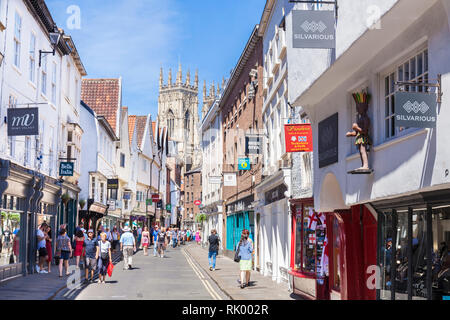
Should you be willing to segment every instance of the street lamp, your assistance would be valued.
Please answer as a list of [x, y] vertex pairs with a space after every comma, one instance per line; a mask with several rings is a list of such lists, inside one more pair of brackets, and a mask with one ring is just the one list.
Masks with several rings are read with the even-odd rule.
[[58, 44], [61, 37], [61, 34], [58, 29], [56, 25], [54, 25], [54, 31], [49, 33], [50, 41], [51, 45], [53, 49], [52, 51], [45, 51], [39, 50], [39, 67], [41, 67], [42, 54], [48, 54], [52, 53], [53, 55], [54, 56], [56, 52], [56, 47]]

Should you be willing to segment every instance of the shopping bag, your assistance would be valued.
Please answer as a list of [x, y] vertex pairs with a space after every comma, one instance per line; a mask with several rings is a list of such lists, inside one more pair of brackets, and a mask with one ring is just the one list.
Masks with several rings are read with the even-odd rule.
[[107, 272], [110, 278], [111, 276], [112, 278], [112, 275], [114, 267], [113, 263], [109, 263], [107, 270]]

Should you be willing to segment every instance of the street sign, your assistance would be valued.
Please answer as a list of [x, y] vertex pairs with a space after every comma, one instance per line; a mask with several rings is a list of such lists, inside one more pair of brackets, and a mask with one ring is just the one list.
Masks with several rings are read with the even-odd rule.
[[153, 203], [152, 199], [146, 199], [146, 205], [148, 206], [153, 204]]
[[172, 208], [171, 204], [167, 204], [166, 206], [166, 210], [169, 211], [173, 210], [172, 209]]
[[61, 176], [73, 176], [74, 170], [74, 163], [72, 162], [62, 162], [60, 163], [59, 174]]
[[196, 200], [195, 202], [194, 200], [194, 205], [199, 206], [200, 206], [202, 202], [200, 200]]
[[313, 152], [312, 130], [310, 124], [288, 124], [283, 127], [285, 127], [285, 138], [286, 152], [290, 153], [291, 152]]
[[8, 108], [7, 111], [7, 122], [8, 126], [7, 128], [8, 136], [26, 136], [39, 135], [39, 112], [38, 108]]
[[152, 194], [152, 201], [154, 202], [158, 202], [160, 198], [160, 195], [158, 194]]
[[115, 211], [116, 209], [116, 201], [114, 200], [108, 200], [107, 202], [108, 206], [109, 204], [108, 211]]
[[402, 92], [397, 92], [395, 95], [395, 123], [396, 127], [436, 128], [437, 108], [437, 95], [434, 93]]
[[324, 120], [320, 122], [318, 126], [319, 132], [319, 168], [321, 168], [332, 164], [338, 162], [338, 113], [335, 114]]
[[242, 159], [238, 159], [238, 170], [250, 170], [251, 166], [250, 163], [250, 159], [248, 158], [240, 158]]
[[293, 48], [308, 48], [331, 49], [336, 47], [335, 33], [336, 35], [335, 26], [335, 11], [321, 10], [316, 11], [308, 10], [292, 10]]

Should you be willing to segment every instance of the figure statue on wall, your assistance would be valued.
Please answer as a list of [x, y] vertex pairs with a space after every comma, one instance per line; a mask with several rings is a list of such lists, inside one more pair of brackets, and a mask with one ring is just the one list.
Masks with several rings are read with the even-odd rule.
[[352, 125], [352, 130], [345, 135], [348, 137], [356, 137], [355, 145], [357, 146], [360, 153], [361, 160], [362, 166], [359, 168], [350, 172], [350, 173], [355, 174], [369, 174], [373, 172], [373, 170], [369, 168], [368, 154], [370, 151], [370, 146], [372, 145], [372, 141], [369, 134], [370, 130], [371, 123], [370, 119], [367, 114], [371, 95], [367, 93], [354, 93], [353, 97], [355, 101], [358, 114], [357, 122]]

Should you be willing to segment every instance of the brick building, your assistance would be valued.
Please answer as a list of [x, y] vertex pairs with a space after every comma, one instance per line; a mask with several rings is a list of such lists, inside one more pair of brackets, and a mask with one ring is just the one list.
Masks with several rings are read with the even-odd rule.
[[[257, 219], [254, 214], [253, 209], [255, 198], [255, 186], [261, 182], [262, 161], [261, 156], [248, 154], [246, 148], [246, 136], [259, 134], [262, 122], [261, 112], [262, 108], [262, 81], [263, 67], [261, 38], [257, 34], [258, 26], [256, 26], [230, 78], [222, 96], [219, 107], [222, 114], [223, 142], [223, 172], [225, 176], [236, 174], [236, 186], [223, 186], [223, 198], [226, 215], [222, 237], [224, 244], [224, 252], [231, 255], [243, 229], [249, 229], [251, 233], [251, 238], [255, 240], [255, 227]], [[250, 158], [250, 170], [239, 170], [238, 163], [241, 158]]]
[[202, 178], [201, 167], [198, 167], [187, 172], [184, 176], [184, 206], [183, 219], [185, 228], [197, 229], [196, 221], [196, 217], [200, 212], [200, 206], [194, 204], [197, 200], [201, 201], [202, 197]]

